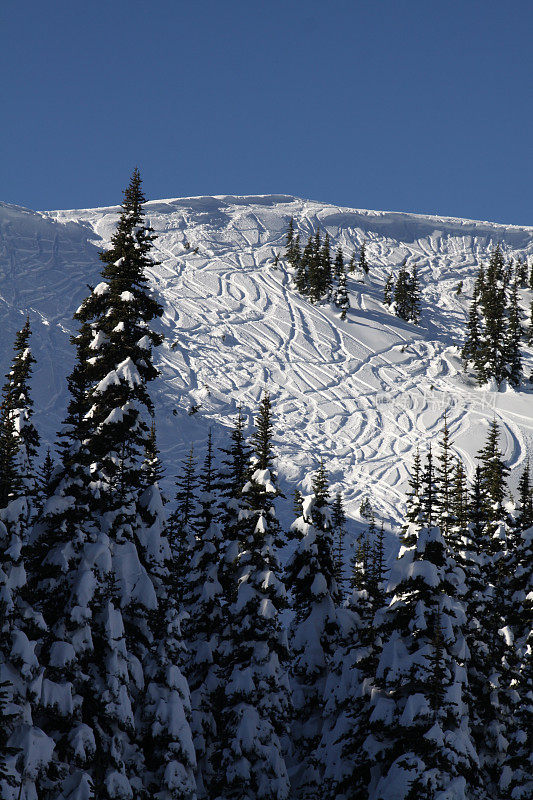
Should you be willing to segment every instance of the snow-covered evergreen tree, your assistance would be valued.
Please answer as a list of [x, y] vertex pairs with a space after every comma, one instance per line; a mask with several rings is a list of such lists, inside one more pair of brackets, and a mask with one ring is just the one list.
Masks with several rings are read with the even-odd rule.
[[501, 800], [527, 800], [533, 795], [533, 728], [531, 721], [533, 714], [533, 634], [530, 630], [521, 652], [521, 659], [514, 673], [510, 692], [513, 712], [508, 716], [506, 733], [508, 742], [498, 787]]
[[516, 277], [511, 286], [509, 298], [508, 316], [506, 330], [506, 367], [507, 377], [510, 384], [515, 387], [519, 385], [522, 373], [522, 361], [520, 349], [522, 337], [521, 314], [518, 299], [518, 282]]
[[502, 516], [506, 469], [498, 447], [498, 425], [494, 422], [490, 427], [486, 445], [482, 451], [482, 463], [478, 464], [472, 490], [468, 525], [463, 534], [463, 544], [460, 552], [461, 564], [467, 576], [466, 586], [462, 594], [468, 621], [466, 636], [470, 657], [467, 664], [468, 686], [467, 692], [472, 736], [480, 761], [479, 784], [489, 796], [496, 791], [507, 747], [506, 730], [506, 719], [509, 700], [508, 687], [510, 680], [508, 669], [510, 645], [506, 632], [508, 628], [502, 578], [506, 549], [506, 526]]
[[518, 491], [519, 499], [517, 513], [515, 520], [515, 525], [518, 531], [525, 530], [533, 525], [533, 487], [531, 483], [530, 463], [528, 458], [518, 485]]
[[241, 533], [244, 523], [241, 513], [243, 508], [242, 490], [248, 479], [250, 471], [251, 450], [246, 441], [245, 432], [245, 417], [243, 408], [239, 406], [233, 428], [230, 434], [231, 443], [229, 447], [221, 449], [224, 455], [221, 472], [219, 477], [221, 514], [221, 526], [224, 532], [224, 549], [223, 558], [219, 570], [219, 579], [222, 585], [227, 604], [235, 600], [238, 583], [238, 572], [237, 561], [240, 549]]
[[191, 545], [190, 559], [186, 579], [184, 606], [186, 614], [183, 625], [183, 631], [188, 650], [185, 670], [191, 693], [192, 717], [192, 728], [198, 764], [197, 777], [199, 797], [211, 797], [209, 787], [214, 783], [214, 752], [221, 734], [219, 730], [218, 706], [221, 689], [221, 659], [219, 638], [225, 621], [223, 590], [218, 577], [219, 567], [223, 557], [224, 545], [215, 492], [215, 479], [211, 431], [208, 437], [206, 456], [199, 479], [199, 501], [200, 511]]
[[182, 464], [182, 469], [176, 479], [175, 508], [169, 520], [168, 534], [173, 558], [173, 565], [172, 572], [174, 589], [180, 607], [183, 603], [183, 593], [186, 584], [198, 516], [197, 481], [194, 445], [191, 445], [189, 454]]
[[394, 281], [394, 277], [392, 271], [387, 278], [384, 288], [384, 292], [383, 301], [385, 305], [390, 306], [393, 301]]
[[[226, 650], [224, 660], [224, 694], [221, 718], [221, 755], [219, 773], [220, 786], [216, 797], [234, 800], [285, 800], [291, 796], [288, 775], [281, 743], [285, 737], [290, 705], [288, 677], [286, 670], [288, 654], [286, 636], [282, 628], [279, 614], [286, 602], [284, 585], [280, 578], [277, 549], [281, 543], [279, 523], [276, 518], [274, 501], [278, 493], [272, 446], [272, 419], [270, 397], [265, 391], [260, 407], [252, 440], [254, 451], [250, 476], [242, 489], [241, 544], [236, 563], [238, 586], [227, 612], [227, 626], [231, 629], [232, 648]], [[226, 648], [230, 637], [225, 635]]]
[[0, 747], [0, 762], [3, 766], [2, 797], [7, 799], [24, 796], [34, 800], [37, 796], [37, 782], [51, 757], [53, 742], [38, 726], [34, 713], [42, 671], [36, 651], [45, 629], [44, 619], [33, 607], [27, 592], [26, 544], [35, 498], [36, 486], [33, 463], [40, 439], [31, 420], [33, 406], [30, 390], [31, 367], [34, 362], [28, 343], [30, 334], [29, 321], [23, 327], [16, 335], [12, 366], [3, 389], [0, 419], [0, 465], [1, 469], [0, 514], [0, 684], [4, 692], [3, 709], [5, 716], [0, 723], [4, 727]]
[[[32, 588], [49, 628], [40, 653], [45, 672], [40, 700], [40, 717], [48, 730], [55, 731], [55, 759], [47, 775], [45, 800], [63, 796], [73, 800], [120, 800], [149, 792], [154, 775], [163, 798], [188, 797], [194, 782], [189, 754], [185, 683], [166, 663], [167, 652], [157, 653], [166, 598], [166, 563], [170, 557], [163, 529], [162, 501], [157, 488], [147, 486], [144, 455], [149, 446], [152, 405], [146, 384], [157, 375], [150, 350], [162, 340], [149, 324], [163, 312], [148, 290], [146, 270], [152, 263], [150, 255], [153, 237], [143, 218], [141, 180], [137, 169], [125, 192], [122, 212], [109, 250], [102, 253], [103, 279], [75, 313], [81, 329], [75, 340], [78, 359], [69, 380], [71, 400], [63, 434], [62, 463], [55, 486], [32, 536], [32, 563], [41, 563]], [[153, 747], [155, 735], [165, 740], [165, 747]], [[178, 707], [183, 721], [177, 725]]]
[[297, 797], [314, 797], [319, 793], [324, 765], [316, 752], [323, 733], [322, 727], [324, 704], [324, 693], [332, 658], [339, 643], [339, 624], [337, 612], [340, 598], [335, 575], [331, 521], [328, 500], [329, 490], [326, 472], [322, 460], [313, 480], [313, 494], [304, 498], [302, 515], [291, 526], [299, 535], [296, 547], [286, 566], [286, 583], [292, 597], [294, 616], [289, 632], [292, 659], [291, 670], [294, 714], [291, 735], [294, 752], [295, 768], [293, 774], [293, 787]]
[[45, 632], [44, 619], [24, 599], [27, 576], [24, 558], [24, 543], [28, 513], [28, 499], [23, 495], [10, 501], [5, 509], [0, 509], [0, 685], [3, 695], [0, 712], [0, 795], [4, 800], [26, 797], [30, 800], [37, 800], [39, 783], [52, 755], [54, 742], [39, 726], [34, 714], [42, 676], [38, 655], [39, 640]]
[[346, 319], [347, 311], [350, 305], [346, 284], [346, 273], [343, 267], [339, 275], [337, 287], [335, 293], [335, 305], [341, 310], [341, 320]]
[[438, 524], [445, 539], [449, 547], [454, 548], [451, 536], [452, 529], [454, 524], [453, 501], [453, 470], [454, 464], [452, 452], [452, 444], [446, 414], [444, 414], [444, 423], [436, 472], [437, 508], [437, 512]]
[[465, 577], [451, 557], [436, 521], [433, 499], [435, 495], [431, 457], [429, 455], [422, 482], [422, 501], [417, 521], [410, 523], [406, 540], [413, 543], [401, 548], [387, 588], [390, 604], [380, 613], [378, 628], [383, 644], [376, 673], [377, 690], [372, 693], [371, 736], [363, 745], [377, 766], [370, 795], [377, 800], [394, 800], [443, 797], [467, 799], [469, 787], [475, 779], [477, 755], [470, 739], [467, 710], [463, 697], [466, 679], [465, 664], [467, 650], [463, 630], [466, 620], [464, 610], [456, 595]]

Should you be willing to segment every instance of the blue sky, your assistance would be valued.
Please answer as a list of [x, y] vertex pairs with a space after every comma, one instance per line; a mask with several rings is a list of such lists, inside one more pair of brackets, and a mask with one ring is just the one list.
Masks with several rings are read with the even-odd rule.
[[354, 207], [436, 213], [533, 225], [531, 209], [533, 129], [533, 3], [494, 0], [328, 0], [83, 0], [3, 0], [0, 6], [0, 65], [2, 70], [0, 144], [0, 199], [38, 209], [84, 207], [116, 203], [135, 163], [141, 168], [149, 198], [206, 194], [285, 193]]

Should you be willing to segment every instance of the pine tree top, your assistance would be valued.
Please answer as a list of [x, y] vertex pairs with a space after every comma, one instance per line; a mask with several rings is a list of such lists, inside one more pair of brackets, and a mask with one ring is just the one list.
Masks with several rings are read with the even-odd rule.
[[254, 450], [256, 460], [255, 467], [260, 470], [273, 470], [273, 463], [274, 459], [272, 447], [273, 426], [271, 401], [269, 392], [265, 390], [259, 407], [259, 411], [255, 423], [255, 430], [251, 438], [251, 443]]

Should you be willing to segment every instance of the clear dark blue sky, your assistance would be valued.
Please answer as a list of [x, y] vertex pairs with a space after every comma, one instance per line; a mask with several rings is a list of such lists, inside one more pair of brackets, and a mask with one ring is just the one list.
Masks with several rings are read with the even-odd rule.
[[232, 193], [285, 193], [355, 207], [429, 212], [532, 225], [533, 75], [533, 3], [529, 0], [155, 0], [2, 0], [0, 7], [0, 199], [38, 209], [83, 207], [116, 203], [134, 165], [139, 164], [149, 198]]

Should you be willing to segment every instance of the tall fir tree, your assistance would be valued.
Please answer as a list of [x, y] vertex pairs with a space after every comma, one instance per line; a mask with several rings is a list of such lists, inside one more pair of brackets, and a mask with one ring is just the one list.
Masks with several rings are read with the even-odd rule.
[[339, 245], [336, 251], [334, 263], [333, 268], [333, 276], [336, 281], [338, 281], [342, 272], [345, 272], [345, 268], [343, 252], [342, 247]]
[[183, 630], [188, 650], [185, 671], [191, 693], [192, 717], [192, 728], [198, 765], [197, 772], [198, 797], [210, 797], [216, 768], [216, 750], [221, 731], [219, 731], [218, 707], [221, 690], [221, 646], [219, 638], [225, 619], [223, 591], [218, 574], [224, 548], [224, 542], [219, 520], [211, 431], [209, 431], [205, 460], [199, 478], [199, 513], [191, 544], [190, 560], [185, 580], [186, 584], [184, 603], [185, 616]]
[[509, 301], [506, 337], [506, 367], [508, 380], [511, 385], [515, 387], [519, 385], [522, 373], [521, 344], [522, 336], [521, 315], [518, 300], [518, 282], [516, 277], [511, 286]]
[[343, 268], [338, 279], [338, 284], [335, 293], [335, 305], [339, 308], [341, 312], [340, 316], [341, 320], [345, 320], [347, 315], [347, 311], [350, 307], [350, 303], [346, 285], [346, 274]]
[[455, 548], [452, 539], [452, 532], [454, 524], [453, 493], [453, 482], [454, 460], [452, 452], [452, 444], [447, 419], [447, 415], [445, 412], [440, 450], [436, 470], [437, 507], [438, 523], [442, 533], [450, 549], [455, 552]]
[[254, 800], [259, 797], [269, 800], [287, 800], [290, 796], [289, 779], [282, 746], [287, 734], [286, 727], [290, 704], [287, 664], [288, 654], [286, 636], [281, 625], [280, 614], [286, 603], [285, 588], [281, 580], [277, 551], [282, 542], [279, 523], [276, 518], [274, 502], [279, 493], [274, 465], [272, 411], [269, 395], [266, 391], [261, 402], [252, 441], [254, 451], [249, 478], [242, 489], [241, 530], [241, 543], [235, 566], [237, 586], [230, 596], [234, 597], [227, 610], [223, 672], [224, 693], [221, 712], [220, 766], [217, 771], [219, 782], [216, 797], [228, 800]]
[[196, 463], [193, 444], [191, 446], [189, 454], [182, 464], [182, 469], [176, 479], [175, 507], [169, 521], [169, 539], [174, 562], [172, 572], [176, 595], [181, 606], [183, 599], [183, 593], [189, 568], [198, 514]]
[[498, 244], [491, 254], [485, 275], [480, 297], [480, 303], [484, 319], [483, 335], [481, 343], [481, 363], [485, 378], [494, 378], [498, 384], [506, 375], [507, 354], [506, 321], [507, 305], [505, 275], [505, 262], [501, 249]]
[[[146, 270], [151, 266], [152, 230], [145, 224], [140, 174], [136, 169], [125, 192], [122, 210], [110, 248], [102, 253], [102, 280], [75, 313], [81, 329], [76, 339], [77, 361], [69, 380], [71, 400], [63, 437], [61, 473], [33, 537], [35, 560], [41, 552], [47, 552], [34, 589], [49, 627], [42, 650], [45, 668], [40, 713], [48, 728], [57, 732], [55, 758], [47, 776], [46, 800], [63, 795], [71, 800], [94, 797], [108, 800], [145, 795], [156, 780], [165, 798], [190, 797], [193, 780], [189, 745], [190, 733], [183, 705], [186, 693], [173, 691], [177, 675], [165, 663], [168, 654], [157, 647], [159, 611], [167, 600], [164, 561], [168, 546], [161, 528], [162, 517], [156, 492], [149, 510], [146, 506], [146, 482], [143, 467], [153, 407], [146, 385], [158, 374], [152, 362], [152, 350], [162, 339], [150, 326], [163, 310], [148, 290]], [[160, 713], [165, 696], [174, 710], [171, 716]], [[156, 727], [167, 746], [153, 748]], [[179, 705], [184, 722], [178, 729], [173, 723]]]
[[437, 526], [433, 499], [436, 494], [432, 461], [429, 454], [422, 478], [420, 513], [416, 522], [408, 523], [409, 535], [404, 539], [413, 543], [401, 548], [387, 588], [389, 604], [378, 616], [377, 622], [383, 645], [376, 672], [377, 690], [372, 693], [371, 736], [364, 744], [375, 765], [370, 796], [386, 800], [397, 800], [443, 796], [467, 799], [469, 786], [475, 781], [477, 757], [470, 738], [464, 695], [466, 646], [463, 631], [466, 619], [463, 607], [455, 597], [457, 588], [464, 578], [462, 571], [458, 569]]
[[384, 289], [383, 301], [385, 305], [389, 306], [393, 303], [394, 285], [394, 277], [392, 271], [387, 278]]
[[366, 243], [364, 240], [361, 246], [358, 263], [358, 267], [361, 274], [364, 277], [368, 276], [369, 272], [369, 266], [368, 261], [366, 255]]
[[302, 515], [293, 523], [292, 530], [299, 535], [295, 549], [286, 566], [286, 583], [292, 598], [294, 618], [289, 630], [289, 640], [292, 654], [291, 673], [294, 713], [290, 737], [294, 748], [292, 778], [294, 797], [316, 797], [320, 790], [324, 764], [317, 751], [323, 734], [323, 698], [332, 658], [339, 640], [339, 622], [337, 614], [340, 598], [335, 575], [330, 507], [328, 503], [329, 491], [327, 474], [322, 460], [313, 480], [313, 494], [304, 499]]

